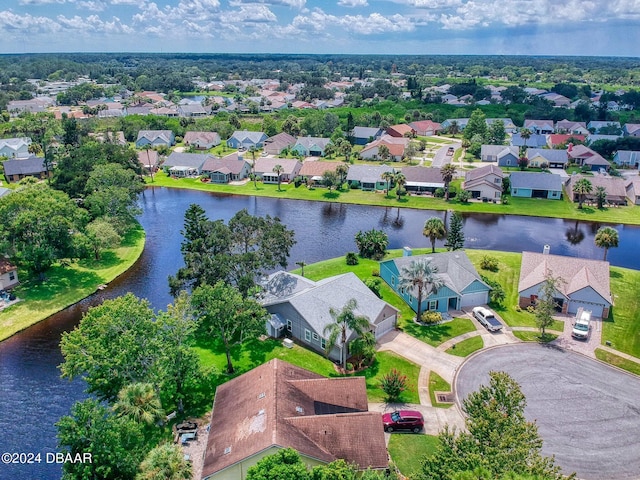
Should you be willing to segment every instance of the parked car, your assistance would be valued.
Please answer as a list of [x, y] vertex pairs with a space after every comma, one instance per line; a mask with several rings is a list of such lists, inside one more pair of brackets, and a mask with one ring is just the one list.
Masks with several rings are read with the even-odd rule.
[[503, 326], [500, 321], [496, 319], [494, 314], [490, 310], [483, 307], [474, 307], [472, 311], [473, 315], [487, 330], [491, 332], [500, 331]]
[[383, 414], [383, 420], [384, 430], [389, 432], [405, 430], [417, 433], [423, 429], [424, 425], [424, 418], [420, 412], [411, 410], [401, 410]]
[[572, 337], [578, 339], [585, 340], [588, 338], [590, 329], [591, 311], [582, 310], [573, 325], [572, 333]]
[[454, 147], [449, 147], [446, 153], [447, 156], [451, 156], [453, 155], [455, 151]]

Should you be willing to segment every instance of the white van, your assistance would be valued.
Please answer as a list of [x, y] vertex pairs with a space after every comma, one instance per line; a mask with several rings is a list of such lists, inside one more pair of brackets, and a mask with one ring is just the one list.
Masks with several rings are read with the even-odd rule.
[[573, 338], [586, 340], [589, 336], [591, 316], [591, 311], [582, 310], [576, 318], [574, 325], [573, 323], [572, 336]]

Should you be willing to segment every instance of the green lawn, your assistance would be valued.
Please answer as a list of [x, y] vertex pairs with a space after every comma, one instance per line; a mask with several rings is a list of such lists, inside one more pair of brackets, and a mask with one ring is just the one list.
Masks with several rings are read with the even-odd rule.
[[636, 362], [631, 361], [602, 349], [599, 348], [595, 350], [596, 359], [597, 358], [600, 360], [623, 369], [633, 374], [640, 375], [640, 364]]
[[74, 263], [67, 267], [56, 264], [46, 274], [46, 280], [41, 282], [26, 278], [26, 272], [19, 272], [21, 284], [13, 291], [22, 301], [0, 312], [0, 341], [78, 302], [96, 291], [99, 285], [108, 283], [129, 269], [138, 259], [144, 249], [145, 235], [143, 228], [138, 227], [124, 237], [121, 247], [103, 253], [100, 261], [89, 259]]
[[433, 455], [438, 447], [440, 442], [437, 436], [418, 434], [409, 434], [395, 433], [390, 436], [388, 450], [392, 460], [396, 465], [402, 474], [409, 477], [420, 470], [423, 457]]
[[475, 330], [476, 329], [472, 321], [466, 318], [454, 318], [453, 320], [437, 325], [429, 326], [425, 326], [417, 324], [412, 321], [407, 321], [404, 319], [399, 324], [404, 331], [430, 345], [435, 347], [449, 340], [458, 336]]
[[592, 208], [577, 209], [577, 205], [566, 200], [555, 200], [516, 198], [510, 198], [508, 205], [477, 202], [462, 204], [454, 200], [447, 202], [443, 199], [426, 196], [405, 196], [399, 200], [394, 196], [388, 197], [379, 193], [365, 192], [358, 189], [346, 189], [329, 192], [323, 188], [308, 189], [304, 186], [297, 187], [293, 184], [283, 184], [279, 192], [276, 185], [258, 183], [255, 188], [252, 181], [240, 186], [204, 183], [197, 179], [173, 179], [160, 172], [154, 176], [153, 182], [147, 177], [148, 185], [200, 190], [241, 195], [250, 195], [292, 199], [335, 202], [390, 207], [407, 207], [419, 209], [444, 210], [453, 210], [477, 213], [512, 214], [574, 219], [588, 221], [598, 221], [610, 223], [640, 224], [640, 206], [633, 206], [600, 210]]
[[[518, 303], [518, 284], [520, 272], [521, 257], [521, 253], [501, 252], [497, 252], [478, 250], [465, 250], [468, 256], [480, 274], [498, 282], [504, 289], [506, 294], [506, 298], [503, 306], [490, 305], [503, 319], [510, 326], [523, 326], [536, 327], [534, 315], [524, 310], [518, 311], [516, 307]], [[480, 268], [481, 258], [486, 255], [494, 257], [499, 260], [499, 268], [497, 272], [486, 271]], [[548, 329], [552, 330], [563, 331], [564, 327], [564, 323], [560, 321], [554, 321], [553, 325]]]
[[437, 402], [435, 395], [435, 391], [442, 392], [450, 392], [451, 388], [450, 384], [435, 372], [431, 370], [429, 377], [429, 393], [431, 402], [433, 407], [442, 408], [448, 408], [453, 405], [450, 403], [441, 403]]
[[469, 355], [474, 352], [483, 348], [484, 344], [483, 340], [481, 336], [476, 336], [464, 340], [455, 344], [455, 345], [446, 350], [446, 354], [447, 353], [461, 357], [465, 357]]
[[555, 334], [545, 333], [543, 338], [538, 331], [514, 331], [513, 334], [522, 341], [529, 342], [547, 343], [553, 341], [559, 336]]
[[620, 351], [640, 358], [640, 271], [633, 270], [616, 267], [611, 267], [610, 277], [611, 281], [611, 290], [614, 301], [609, 317], [603, 324], [602, 342], [610, 341], [613, 348]]
[[394, 368], [406, 376], [408, 380], [408, 388], [401, 395], [398, 402], [420, 404], [418, 389], [418, 379], [420, 370], [419, 366], [405, 359], [390, 352], [377, 352], [374, 364], [363, 371], [354, 375], [364, 375], [366, 379], [368, 400], [372, 402], [385, 402], [385, 395], [379, 386], [382, 377]]

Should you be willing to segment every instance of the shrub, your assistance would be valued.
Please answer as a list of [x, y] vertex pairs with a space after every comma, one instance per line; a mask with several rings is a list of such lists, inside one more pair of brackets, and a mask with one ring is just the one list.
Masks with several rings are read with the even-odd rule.
[[423, 323], [428, 324], [435, 324], [442, 321], [442, 316], [441, 312], [431, 311], [426, 311], [421, 314], [421, 318], [420, 319]]
[[369, 278], [365, 280], [365, 284], [377, 297], [381, 298], [381, 294], [380, 292], [381, 286], [381, 282], [380, 278], [374, 278]]
[[303, 180], [301, 176], [296, 176], [294, 179], [294, 184], [297, 189], [300, 185], [301, 185]]
[[498, 265], [498, 259], [495, 257], [488, 255], [486, 255], [481, 258], [480, 266], [482, 269], [494, 272], [497, 272], [499, 268]]
[[346, 371], [353, 371], [354, 369], [354, 367], [352, 363], [348, 362], [346, 364]]
[[387, 397], [387, 402], [394, 402], [398, 400], [400, 396], [407, 388], [408, 380], [406, 376], [402, 374], [396, 369], [393, 369], [383, 376], [379, 386], [383, 390]]
[[467, 203], [471, 197], [471, 193], [467, 190], [461, 190], [457, 196], [458, 200], [462, 203]]
[[494, 280], [492, 280], [485, 276], [481, 275], [482, 280], [493, 289], [489, 292], [489, 300], [491, 304], [501, 305], [506, 298], [506, 293], [501, 284]]
[[504, 205], [508, 205], [510, 202], [509, 197], [507, 195], [503, 195], [501, 199], [501, 203]]
[[346, 264], [351, 266], [359, 264], [359, 260], [355, 252], [348, 252], [346, 255]]
[[370, 258], [378, 261], [384, 257], [388, 243], [388, 237], [385, 231], [373, 229], [368, 231], [359, 231], [355, 236], [355, 240], [361, 257], [366, 258]]
[[535, 307], [533, 305], [529, 305], [529, 307], [528, 305], [526, 309], [528, 311], [526, 312], [533, 313], [531, 314], [535, 313]]
[[445, 193], [443, 188], [437, 188], [434, 193], [434, 196], [437, 198], [443, 198], [445, 194]]
[[375, 277], [380, 277], [380, 273], [379, 270], [372, 270], [372, 276]]
[[517, 312], [521, 312], [522, 309], [521, 309], [520, 305], [516, 304], [514, 308], [515, 311]]
[[397, 188], [396, 190], [396, 194], [399, 196], [406, 196], [407, 194], [407, 190], [404, 188], [401, 189]]

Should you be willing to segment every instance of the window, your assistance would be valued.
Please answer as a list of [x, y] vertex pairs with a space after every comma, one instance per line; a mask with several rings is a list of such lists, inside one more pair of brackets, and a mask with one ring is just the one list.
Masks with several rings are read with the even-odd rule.
[[306, 342], [310, 342], [311, 340], [311, 332], [307, 329], [305, 329], [305, 340]]
[[324, 351], [326, 348], [326, 342], [325, 338], [322, 338], [320, 339], [321, 347]]
[[15, 279], [15, 273], [16, 272], [13, 271], [9, 272], [9, 279], [10, 281], [14, 281]]
[[292, 321], [289, 319], [287, 319], [286, 324], [287, 331], [291, 332], [292, 330]]
[[394, 286], [395, 286], [395, 280], [396, 280], [395, 276], [392, 276], [391, 279], [391, 285]]
[[436, 310], [437, 308], [437, 300], [431, 300], [430, 302], [429, 300], [428, 310]]
[[314, 332], [312, 335], [314, 341], [319, 341], [319, 337], [317, 333]]

